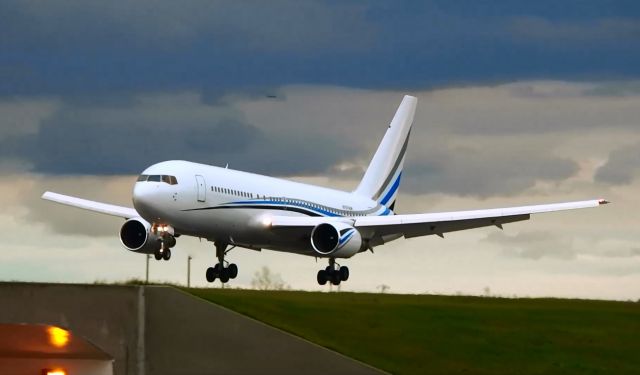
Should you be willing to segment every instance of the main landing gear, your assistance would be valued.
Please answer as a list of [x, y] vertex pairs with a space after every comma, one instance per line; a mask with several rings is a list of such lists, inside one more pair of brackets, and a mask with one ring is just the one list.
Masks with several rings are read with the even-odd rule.
[[335, 258], [329, 258], [329, 265], [323, 270], [319, 270], [317, 276], [317, 280], [320, 285], [325, 285], [329, 281], [334, 285], [339, 285], [343, 281], [347, 281], [349, 277], [349, 271], [348, 267], [344, 266], [340, 266], [335, 262]]
[[[218, 277], [223, 284], [229, 281], [229, 279], [236, 279], [238, 272], [238, 267], [234, 264], [228, 264], [224, 259], [225, 255], [235, 247], [235, 246], [227, 250], [227, 243], [221, 243], [215, 242], [216, 251], [216, 255], [218, 259], [219, 263], [212, 267], [207, 268], [206, 273], [206, 278], [208, 282], [214, 282]], [[224, 267], [226, 263], [228, 266]]]

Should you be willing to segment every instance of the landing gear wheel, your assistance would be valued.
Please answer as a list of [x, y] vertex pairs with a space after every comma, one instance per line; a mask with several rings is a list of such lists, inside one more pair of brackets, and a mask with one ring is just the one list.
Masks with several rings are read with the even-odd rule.
[[229, 249], [226, 248], [230, 245], [228, 243], [216, 241], [215, 243], [216, 253], [216, 258], [218, 259], [218, 263], [213, 267], [208, 268], [212, 271], [207, 270], [207, 280], [219, 278], [222, 283], [227, 283], [231, 279], [235, 279], [238, 274], [238, 268], [236, 264], [231, 264], [227, 267], [223, 266], [229, 263], [225, 261], [225, 255], [235, 247], [235, 245]]
[[217, 276], [217, 273], [215, 268], [213, 267], [208, 267], [206, 271], [206, 278], [208, 282], [214, 282]]
[[165, 249], [162, 254], [162, 258], [166, 261], [168, 261], [171, 257], [171, 250], [169, 249]]
[[330, 274], [331, 279], [331, 283], [334, 285], [340, 285], [341, 281], [340, 274], [337, 272], [332, 272], [334, 273]]
[[232, 263], [228, 267], [229, 278], [231, 279], [235, 279], [236, 278], [238, 273], [238, 269], [237, 265]]
[[348, 267], [344, 266], [343, 266], [339, 268], [339, 273], [341, 281], [347, 281], [349, 277], [349, 271]]
[[226, 268], [222, 268], [222, 272], [221, 272], [219, 277], [220, 277], [220, 282], [225, 283], [229, 281], [230, 274], [229, 276], [229, 270]]
[[327, 272], [324, 270], [319, 270], [317, 274], [317, 281], [319, 285], [326, 285], [327, 281], [328, 281]]
[[154, 253], [154, 258], [159, 261], [160, 260], [163, 258], [163, 254], [162, 254], [161, 250], [156, 250]]

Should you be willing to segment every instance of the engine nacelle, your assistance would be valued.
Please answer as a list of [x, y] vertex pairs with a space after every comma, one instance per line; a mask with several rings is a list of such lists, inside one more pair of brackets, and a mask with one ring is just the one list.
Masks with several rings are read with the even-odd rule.
[[151, 224], [141, 218], [131, 218], [124, 223], [120, 230], [120, 240], [124, 247], [131, 251], [140, 253], [151, 254], [162, 247], [161, 237], [157, 234], [152, 232], [152, 228]]
[[362, 250], [363, 244], [362, 238], [358, 230], [348, 224], [342, 223], [323, 223], [316, 226], [311, 233], [311, 244], [313, 248], [319, 255], [324, 257], [347, 258], [351, 257]]

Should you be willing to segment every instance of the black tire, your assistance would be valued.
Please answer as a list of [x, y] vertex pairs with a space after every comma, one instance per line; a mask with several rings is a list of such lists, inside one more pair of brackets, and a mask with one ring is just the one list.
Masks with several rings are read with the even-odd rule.
[[209, 282], [214, 282], [216, 278], [216, 274], [217, 274], [214, 268], [212, 267], [208, 267], [206, 271], [206, 280]]
[[219, 278], [222, 283], [227, 283], [229, 280], [229, 270], [226, 268], [222, 268], [222, 272], [220, 272]]
[[234, 279], [237, 277], [238, 273], [238, 269], [237, 265], [232, 263], [232, 264], [229, 265], [228, 270], [230, 279]]
[[332, 268], [329, 266], [328, 265], [325, 269], [326, 274], [328, 275], [332, 273]]
[[326, 284], [328, 280], [327, 274], [325, 270], [319, 270], [317, 274], [317, 281], [319, 285], [326, 285]]
[[331, 277], [331, 281], [333, 285], [340, 285], [341, 281], [340, 274], [339, 272], [335, 272], [330, 275]]
[[161, 252], [159, 251], [161, 250], [156, 250], [154, 253], [154, 258], [159, 261], [160, 260], [164, 257], [163, 256]]
[[344, 266], [342, 266], [341, 268], [340, 266], [339, 272], [341, 281], [347, 281], [349, 277], [349, 271], [348, 267]]
[[171, 251], [170, 249], [166, 249], [163, 251], [162, 258], [166, 261], [168, 261], [171, 257]]

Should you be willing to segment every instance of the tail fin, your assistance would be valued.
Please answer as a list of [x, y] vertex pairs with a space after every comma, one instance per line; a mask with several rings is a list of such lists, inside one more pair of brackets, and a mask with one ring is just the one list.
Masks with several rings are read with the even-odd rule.
[[393, 209], [401, 178], [404, 160], [417, 103], [417, 98], [405, 95], [387, 131], [371, 161], [360, 184], [354, 192], [357, 194], [369, 197], [388, 207]]

